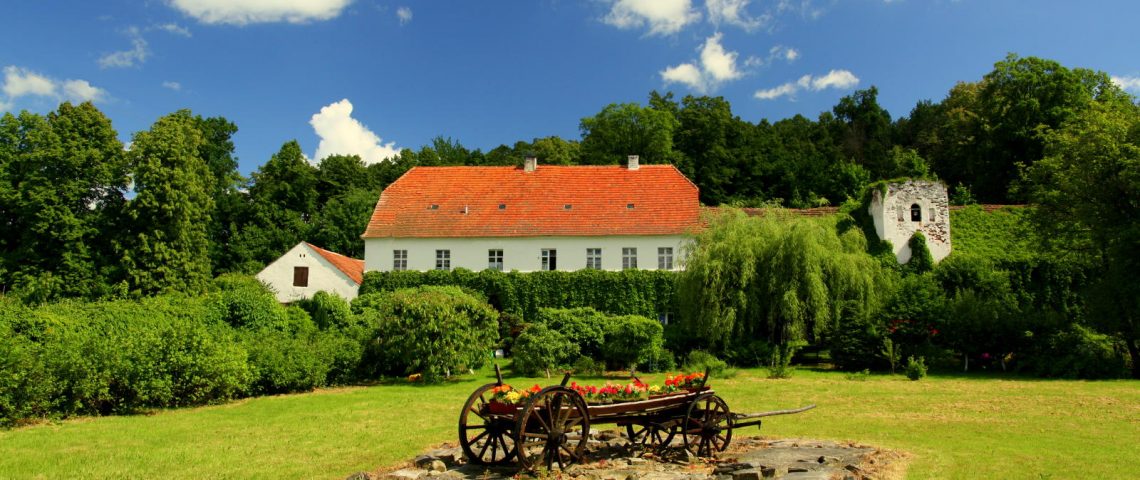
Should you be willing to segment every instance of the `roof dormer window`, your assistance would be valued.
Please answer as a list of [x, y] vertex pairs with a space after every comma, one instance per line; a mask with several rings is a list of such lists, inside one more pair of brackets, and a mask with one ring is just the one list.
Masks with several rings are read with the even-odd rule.
[[635, 208], [635, 204], [633, 203], [628, 203], [626, 206], [627, 209], [633, 209]]
[[439, 206], [438, 204], [431, 204], [429, 207], [430, 210], [438, 210]]
[[498, 206], [499, 209], [501, 210], [505, 210], [506, 208], [506, 204], [504, 203], [500, 203]]
[[565, 210], [570, 210], [572, 209], [572, 205], [570, 204], [565, 204], [564, 207]]

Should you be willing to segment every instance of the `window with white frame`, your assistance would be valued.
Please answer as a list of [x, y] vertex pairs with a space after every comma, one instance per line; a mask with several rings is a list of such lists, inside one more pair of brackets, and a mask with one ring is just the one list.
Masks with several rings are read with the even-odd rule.
[[633, 247], [622, 247], [622, 269], [638, 269], [637, 258], [637, 248]]
[[659, 313], [658, 318], [659, 322], [664, 326], [669, 325], [674, 315], [670, 312], [665, 312], [663, 313]]
[[446, 249], [437, 249], [436, 252], [436, 257], [435, 270], [450, 270], [450, 261], [451, 257], [450, 254], [450, 250]]
[[658, 270], [673, 270], [673, 247], [658, 247]]
[[393, 263], [392, 270], [396, 271], [400, 271], [407, 270], [407, 250], [402, 250], [398, 249], [393, 251]]
[[586, 248], [586, 269], [602, 269], [602, 248]]
[[552, 271], [557, 269], [557, 253], [556, 249], [541, 249], [541, 270], [548, 271]]
[[488, 249], [488, 268], [492, 270], [502, 271], [504, 267], [503, 258], [503, 249]]

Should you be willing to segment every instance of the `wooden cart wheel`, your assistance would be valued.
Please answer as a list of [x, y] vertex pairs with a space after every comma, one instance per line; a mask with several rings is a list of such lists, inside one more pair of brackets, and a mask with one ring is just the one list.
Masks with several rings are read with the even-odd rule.
[[479, 388], [467, 399], [459, 418], [458, 427], [460, 444], [469, 461], [474, 464], [483, 465], [498, 465], [511, 462], [516, 454], [514, 431], [515, 424], [513, 416], [507, 415], [491, 414], [486, 407], [493, 395], [491, 391], [498, 384], [490, 383]]
[[655, 423], [647, 423], [645, 424], [626, 424], [626, 430], [627, 436], [632, 445], [637, 445], [652, 450], [656, 450], [666, 446], [671, 442], [675, 435], [676, 431], [676, 426], [667, 426]]
[[717, 452], [726, 450], [731, 440], [734, 419], [727, 405], [724, 400], [712, 393], [707, 393], [699, 396], [689, 406], [682, 430], [685, 448], [698, 457], [711, 457]]
[[585, 400], [576, 392], [563, 386], [551, 386], [543, 389], [532, 396], [519, 416], [515, 427], [519, 464], [522, 469], [531, 470], [539, 466], [544, 466], [549, 470], [556, 466], [563, 469], [582, 459], [589, 434], [589, 416]]

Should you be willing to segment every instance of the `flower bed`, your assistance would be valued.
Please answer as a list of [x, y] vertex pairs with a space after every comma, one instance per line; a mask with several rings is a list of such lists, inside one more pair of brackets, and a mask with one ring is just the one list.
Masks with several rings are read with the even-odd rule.
[[[573, 381], [568, 387], [581, 395], [588, 405], [602, 405], [643, 400], [679, 393], [686, 393], [704, 388], [704, 373], [692, 373], [690, 374], [667, 375], [664, 385], [648, 385], [638, 379], [623, 385], [609, 382], [601, 386], [580, 385]], [[541, 391], [542, 387], [536, 384], [528, 389], [520, 390], [504, 383], [492, 389], [490, 408], [493, 413], [513, 413], [516, 407], [523, 405], [529, 397]]]

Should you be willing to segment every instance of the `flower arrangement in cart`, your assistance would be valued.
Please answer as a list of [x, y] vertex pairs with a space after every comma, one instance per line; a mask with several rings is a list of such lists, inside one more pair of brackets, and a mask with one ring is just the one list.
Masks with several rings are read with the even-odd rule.
[[[580, 385], [576, 382], [570, 383], [569, 388], [579, 393], [588, 404], [607, 404], [632, 401], [645, 400], [653, 396], [666, 395], [684, 391], [687, 392], [702, 387], [705, 374], [698, 372], [687, 374], [667, 375], [663, 385], [649, 385], [638, 379], [624, 385], [607, 382], [603, 386]], [[509, 405], [521, 405], [531, 396], [541, 391], [542, 387], [536, 384], [529, 388], [520, 390], [506, 384], [492, 388], [492, 402]]]

